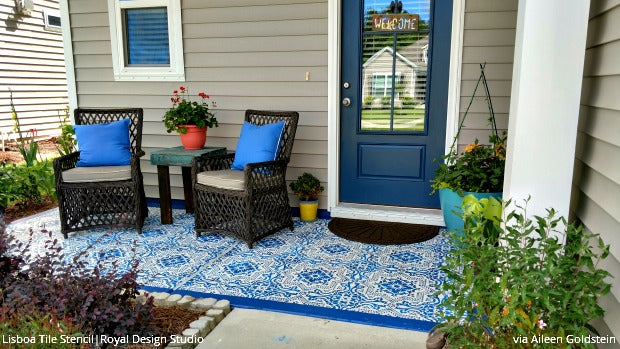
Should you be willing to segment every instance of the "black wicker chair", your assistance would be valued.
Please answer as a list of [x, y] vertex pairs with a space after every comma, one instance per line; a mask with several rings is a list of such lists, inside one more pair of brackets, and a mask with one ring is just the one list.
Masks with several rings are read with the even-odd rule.
[[192, 179], [194, 194], [195, 216], [195, 229], [198, 236], [203, 232], [218, 232], [231, 233], [246, 242], [250, 249], [253, 243], [266, 236], [287, 227], [293, 230], [293, 224], [285, 179], [287, 165], [290, 158], [299, 116], [297, 112], [247, 110], [245, 114], [246, 121], [257, 125], [261, 125], [285, 121], [285, 125], [277, 159], [273, 161], [247, 164], [243, 171], [231, 170], [235, 154], [231, 153], [225, 155], [213, 156], [204, 155], [194, 159], [192, 166]]
[[100, 124], [130, 118], [130, 149], [132, 153], [129, 166], [81, 167], [75, 167], [80, 155], [79, 151], [56, 159], [53, 161], [61, 224], [61, 231], [66, 239], [69, 232], [84, 230], [96, 227], [113, 227], [126, 226], [135, 227], [137, 231], [141, 233], [144, 221], [148, 214], [142, 174], [140, 168], [140, 157], [145, 154], [141, 149], [141, 143], [143, 120], [143, 109], [75, 109], [75, 125]]

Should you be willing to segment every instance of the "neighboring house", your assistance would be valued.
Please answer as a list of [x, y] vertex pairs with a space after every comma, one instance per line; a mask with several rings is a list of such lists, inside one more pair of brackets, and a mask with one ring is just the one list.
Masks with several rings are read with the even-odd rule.
[[[155, 149], [180, 145], [177, 134], [167, 134], [160, 119], [169, 105], [170, 92], [182, 84], [194, 92], [207, 91], [218, 103], [219, 128], [209, 130], [207, 144], [235, 148], [245, 109], [283, 109], [300, 111], [300, 122], [286, 180], [292, 180], [304, 172], [316, 174], [327, 188], [320, 198], [320, 207], [329, 210], [332, 216], [442, 224], [436, 197], [427, 195], [436, 162], [449, 145], [478, 78], [479, 64], [484, 62], [499, 128], [508, 131], [508, 151], [504, 195], [521, 201], [531, 193], [530, 214], [544, 214], [547, 206], [582, 220], [589, 229], [602, 235], [612, 248], [605, 266], [614, 275], [612, 292], [601, 301], [607, 312], [605, 319], [613, 334], [620, 335], [620, 205], [620, 142], [619, 66], [620, 54], [620, 4], [611, 1], [590, 1], [460, 0], [420, 3], [422, 19], [434, 18], [427, 56], [428, 82], [425, 93], [426, 113], [424, 132], [368, 132], [359, 129], [363, 93], [369, 93], [362, 80], [361, 38], [363, 3], [358, 0], [300, 0], [293, 3], [279, 0], [216, 1], [186, 0], [101, 1], [63, 0], [61, 4], [66, 49], [71, 107], [142, 107], [145, 112], [143, 146], [148, 154], [142, 162], [147, 196], [157, 197], [157, 175], [147, 156]], [[462, 145], [488, 138], [487, 106], [479, 90], [457, 144]], [[183, 198], [180, 171], [172, 173], [173, 198]], [[400, 52], [396, 61], [404, 67], [420, 66], [407, 53]], [[128, 26], [127, 18], [151, 18], [152, 27]], [[376, 58], [393, 56], [393, 50], [382, 45]], [[393, 35], [369, 31], [362, 35]], [[146, 51], [138, 50], [153, 38]], [[604, 333], [610, 329], [599, 323]]]
[[9, 100], [9, 87], [13, 92], [14, 104], [19, 116], [23, 133], [36, 128], [39, 139], [59, 134], [59, 113], [64, 117], [64, 110], [68, 103], [68, 97], [59, 8], [59, 2], [55, 0], [0, 0], [0, 67], [0, 131], [7, 133], [13, 129], [13, 122], [11, 118]]
[[[394, 48], [387, 46], [382, 48], [363, 63], [362, 98], [365, 107], [377, 107], [381, 105], [382, 98], [391, 97], [392, 93], [392, 80], [395, 87], [394, 105], [396, 108], [403, 107], [403, 101], [407, 98], [411, 99], [411, 103], [424, 104], [425, 100], [428, 53], [428, 35], [411, 45], [398, 49], [396, 53], [396, 62], [394, 72], [392, 70], [392, 63], [394, 59]], [[391, 79], [394, 73], [395, 78]]]

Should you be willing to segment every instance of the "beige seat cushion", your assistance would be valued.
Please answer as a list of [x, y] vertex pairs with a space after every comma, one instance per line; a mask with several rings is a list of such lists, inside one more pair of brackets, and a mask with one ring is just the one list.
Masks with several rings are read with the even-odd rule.
[[218, 171], [208, 171], [202, 172], [197, 175], [197, 182], [202, 185], [214, 187], [231, 190], [237, 190], [241, 191], [245, 189], [245, 184], [244, 171], [234, 170], [222, 170]]
[[83, 182], [101, 182], [112, 181], [129, 180], [131, 177], [131, 167], [127, 165], [128, 166], [112, 166], [90, 167], [76, 167], [62, 172], [63, 181], [72, 183]]

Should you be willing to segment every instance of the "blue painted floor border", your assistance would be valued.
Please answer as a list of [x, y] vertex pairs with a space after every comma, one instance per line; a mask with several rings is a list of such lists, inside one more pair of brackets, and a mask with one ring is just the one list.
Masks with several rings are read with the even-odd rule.
[[143, 285], [140, 289], [150, 292], [164, 292], [185, 295], [189, 295], [196, 298], [208, 298], [225, 299], [230, 301], [232, 307], [270, 311], [305, 316], [376, 326], [425, 332], [427, 332], [438, 323], [435, 322], [400, 318], [382, 315], [372, 314], [313, 306], [287, 303], [242, 297], [199, 292], [179, 289], [177, 290]]

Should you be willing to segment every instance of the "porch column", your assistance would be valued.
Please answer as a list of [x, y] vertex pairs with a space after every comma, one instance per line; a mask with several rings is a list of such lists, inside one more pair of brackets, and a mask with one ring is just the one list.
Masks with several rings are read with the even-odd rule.
[[529, 216], [546, 214], [545, 208], [552, 207], [560, 214], [568, 218], [572, 182], [576, 139], [589, 9], [589, 0], [519, 0], [509, 120], [504, 198], [511, 198], [518, 203], [523, 203], [523, 199], [533, 196], [527, 208]]

